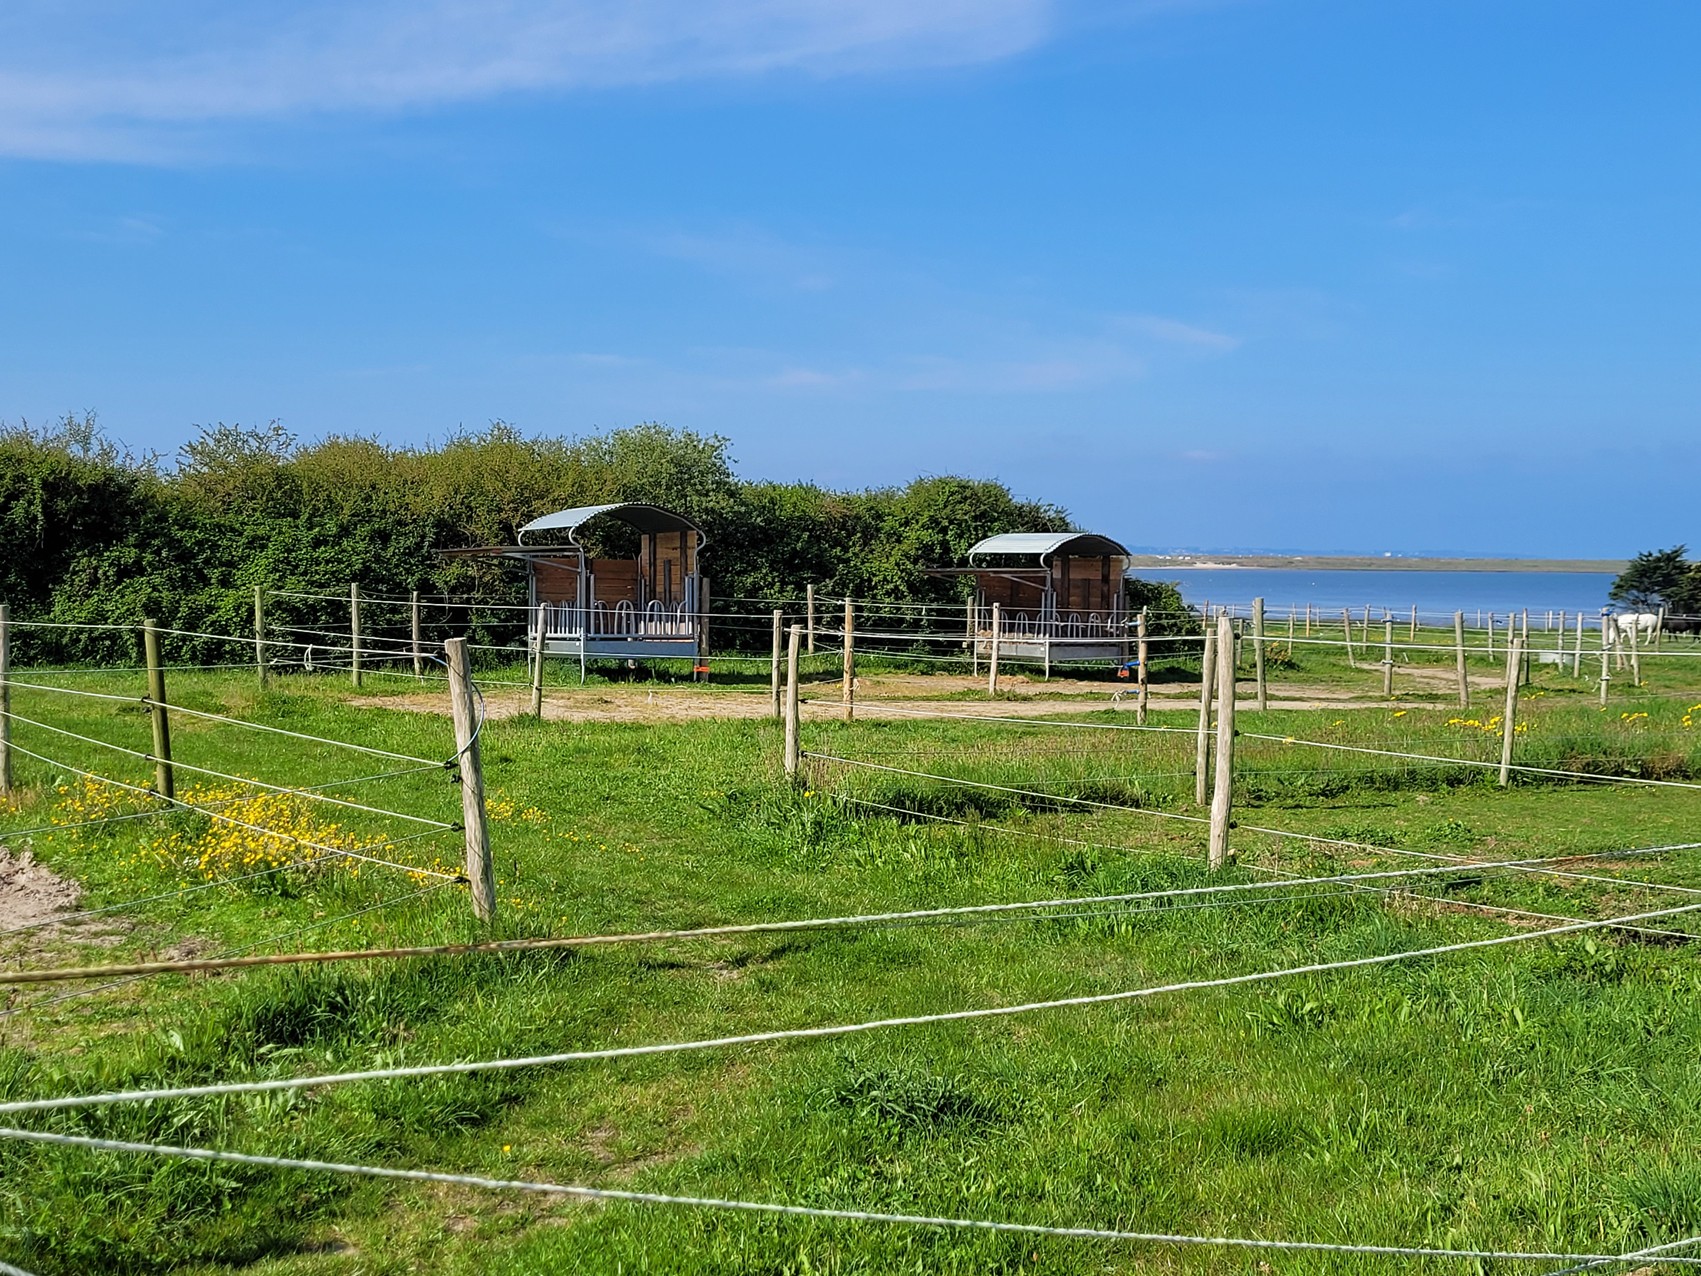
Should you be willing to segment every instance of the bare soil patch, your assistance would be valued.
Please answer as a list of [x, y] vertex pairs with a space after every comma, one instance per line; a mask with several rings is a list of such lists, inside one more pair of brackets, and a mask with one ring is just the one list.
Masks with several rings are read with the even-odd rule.
[[[1001, 679], [1001, 697], [996, 700], [940, 699], [954, 692], [985, 689], [983, 680], [934, 675], [879, 675], [857, 679], [857, 709], [874, 718], [884, 709], [905, 715], [927, 713], [963, 715], [1036, 717], [1110, 709], [1133, 714], [1136, 706], [1132, 690], [1067, 679], [1040, 680], [1019, 675]], [[571, 722], [674, 723], [720, 719], [764, 719], [772, 716], [771, 703], [766, 694], [698, 686], [669, 687], [596, 687], [570, 690], [552, 689], [544, 699], [545, 720]], [[1269, 697], [1273, 709], [1335, 709], [1388, 707], [1388, 702], [1363, 699], [1349, 689], [1320, 686], [1283, 688]], [[394, 695], [353, 697], [353, 705], [449, 715], [447, 697], [439, 691]], [[820, 682], [804, 686], [804, 717], [833, 718], [842, 713], [838, 683]], [[503, 688], [484, 691], [485, 710], [492, 719], [501, 720], [530, 713], [529, 692]], [[1197, 692], [1189, 687], [1166, 688], [1152, 692], [1149, 703], [1159, 709], [1189, 709], [1197, 706]], [[1236, 700], [1244, 710], [1254, 707], [1245, 687]]]
[[82, 887], [77, 881], [61, 877], [36, 861], [28, 850], [17, 852], [0, 845], [0, 932], [33, 926], [50, 931], [59, 930], [59, 925], [43, 926], [59, 914], [72, 912], [82, 897]]

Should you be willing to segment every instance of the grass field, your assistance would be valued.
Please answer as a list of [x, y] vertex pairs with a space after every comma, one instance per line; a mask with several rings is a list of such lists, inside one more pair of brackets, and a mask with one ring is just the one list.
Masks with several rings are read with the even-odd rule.
[[[1275, 663], [1282, 687], [1339, 692], [1341, 707], [1241, 714], [1234, 866], [1208, 875], [1192, 775], [1194, 713], [1160, 707], [1150, 721], [1177, 734], [922, 718], [805, 724], [808, 772], [804, 788], [781, 782], [779, 725], [763, 719], [576, 723], [491, 720], [483, 737], [504, 936], [585, 934], [1273, 882], [1450, 862], [1597, 855], [1568, 869], [1621, 882], [1466, 867], [1373, 890], [1325, 885], [1080, 905], [962, 919], [600, 948], [278, 969], [13, 990], [0, 1023], [0, 1101], [670, 1042], [1109, 993], [1443, 945], [1693, 903], [1656, 885], [1701, 889], [1701, 848], [1640, 857], [1601, 853], [1698, 841], [1701, 790], [1523, 776], [1504, 791], [1478, 762], [1499, 759], [1491, 665], [1472, 711], [1410, 675], [1400, 704], [1381, 702], [1380, 670], [1348, 669], [1339, 652], [1299, 647]], [[1372, 967], [1099, 1005], [794, 1041], [465, 1075], [18, 1115], [7, 1123], [65, 1133], [738, 1200], [1168, 1233], [1475, 1249], [1616, 1252], [1701, 1232], [1701, 1154], [1689, 1137], [1701, 1099], [1701, 967], [1681, 916], [1647, 923], [1662, 934], [1599, 931]], [[37, 1273], [1045, 1272], [1466, 1271], [1473, 1263], [1013, 1236], [531, 1196], [0, 1142], [0, 1258]], [[8, 968], [175, 956], [451, 942], [477, 938], [464, 886], [351, 860], [232, 879], [300, 856], [300, 847], [184, 813], [0, 839], [86, 885], [83, 909], [169, 895], [80, 925], [0, 935]], [[1589, 683], [1542, 665], [1520, 704], [1519, 762], [1682, 783], [1701, 772], [1688, 660], [1644, 661], [1644, 687], [1620, 680], [1604, 713]], [[371, 678], [358, 708], [342, 679], [282, 676], [260, 697], [250, 674], [174, 674], [173, 698], [186, 706], [432, 760], [453, 752], [447, 718], [382, 705], [418, 691], [411, 679]], [[429, 871], [454, 868], [460, 834], [186, 774], [178, 782], [266, 827]], [[71, 766], [146, 785], [150, 764], [20, 723], [16, 741], [67, 766], [21, 757], [14, 831], [126, 812], [147, 799], [78, 780]], [[208, 719], [174, 723], [179, 761], [293, 788], [405, 769], [405, 765]], [[15, 689], [16, 714], [146, 752], [149, 724], [139, 705]], [[351, 800], [445, 823], [459, 818], [458, 790], [440, 767], [330, 790]], [[1056, 720], [1128, 726], [1090, 685], [1055, 696]], [[963, 679], [938, 678], [941, 711], [981, 713]], [[86, 690], [136, 693], [135, 674], [58, 676]], [[1435, 762], [1314, 748], [1305, 740], [1454, 759]], [[1475, 1270], [1551, 1272], [1552, 1261], [1475, 1264]], [[1183, 659], [1157, 685], [1188, 695]], [[765, 668], [734, 685], [765, 695]]]

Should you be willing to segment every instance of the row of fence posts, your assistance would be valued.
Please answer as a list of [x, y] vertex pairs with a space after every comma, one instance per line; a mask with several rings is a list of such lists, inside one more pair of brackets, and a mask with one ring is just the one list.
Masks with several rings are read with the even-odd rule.
[[[484, 923], [494, 920], [496, 909], [493, 866], [491, 859], [480, 746], [480, 715], [470, 671], [467, 639], [458, 637], [444, 643], [456, 752], [451, 764], [459, 774], [465, 841], [465, 875], [469, 883], [475, 916]], [[147, 688], [142, 701], [149, 714], [152, 744], [146, 759], [155, 765], [155, 793], [168, 804], [181, 805], [176, 794], [171, 734], [170, 705], [158, 626], [152, 619], [144, 619], [141, 628]], [[10, 797], [16, 790], [11, 742], [11, 624], [8, 604], [0, 603], [0, 797]], [[255, 599], [257, 671], [263, 688], [267, 674], [263, 636], [264, 612], [263, 590], [256, 589]]]
[[[1203, 637], [1198, 715], [1195, 746], [1195, 804], [1202, 807], [1209, 803], [1208, 868], [1218, 871], [1231, 859], [1229, 836], [1232, 827], [1239, 647], [1241, 639], [1230, 616], [1218, 615], [1214, 633], [1208, 627]], [[784, 657], [784, 689], [781, 693], [781, 643], [783, 615], [774, 612], [773, 712], [784, 723], [782, 766], [787, 779], [797, 782], [801, 771], [800, 669], [803, 626], [792, 624]], [[1513, 635], [1501, 727], [1500, 788], [1509, 786], [1517, 724], [1519, 675], [1525, 653], [1522, 636]], [[1253, 640], [1260, 693], [1264, 691], [1262, 662], [1256, 656], [1263, 637], [1256, 610]], [[1469, 691], [1464, 672], [1463, 637], [1457, 648], [1462, 704]], [[1391, 621], [1384, 633], [1384, 668], [1391, 670], [1393, 639]], [[1463, 635], [1463, 613], [1455, 613], [1455, 631]]]

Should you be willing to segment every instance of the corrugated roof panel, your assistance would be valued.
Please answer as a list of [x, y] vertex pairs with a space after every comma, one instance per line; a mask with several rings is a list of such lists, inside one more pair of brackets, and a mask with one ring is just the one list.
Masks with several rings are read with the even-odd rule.
[[1045, 558], [1066, 547], [1080, 556], [1127, 555], [1128, 551], [1117, 542], [1098, 534], [1077, 532], [1057, 533], [1008, 533], [985, 538], [969, 550], [968, 557], [971, 561], [980, 556], [999, 555], [1015, 555]]
[[526, 534], [550, 531], [563, 531], [571, 538], [577, 529], [594, 518], [606, 515], [612, 516], [644, 532], [678, 531], [683, 530], [700, 531], [692, 521], [681, 515], [661, 507], [640, 503], [624, 502], [572, 508], [544, 515], [530, 521], [518, 530], [522, 539]]

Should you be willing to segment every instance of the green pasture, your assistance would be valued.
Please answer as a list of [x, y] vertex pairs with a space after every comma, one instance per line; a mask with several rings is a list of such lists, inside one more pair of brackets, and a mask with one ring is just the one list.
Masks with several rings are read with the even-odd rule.
[[[1701, 840], [1701, 737], [1688, 715], [1701, 665], [1645, 660], [1643, 688], [1616, 681], [1604, 712], [1591, 682], [1539, 663], [1520, 703], [1519, 763], [1594, 773], [1588, 781], [1524, 774], [1498, 788], [1499, 735], [1484, 726], [1504, 698], [1485, 654], [1472, 667], [1485, 687], [1468, 712], [1434, 689], [1381, 702], [1379, 669], [1350, 670], [1336, 650], [1296, 645], [1276, 681], [1363, 687], [1363, 704], [1240, 714], [1234, 865], [1212, 877], [1193, 788], [1194, 713], [1154, 710], [1155, 732], [933, 719], [804, 722], [805, 784], [782, 782], [778, 722], [713, 720], [686, 724], [489, 721], [483, 736], [503, 937], [639, 930], [1137, 892], [1473, 861], [1597, 855], [1561, 868], [1617, 881], [1462, 867], [1376, 891], [1300, 885], [1245, 895], [1051, 907], [1034, 914], [563, 951], [271, 969], [11, 990], [0, 1017], [0, 1101], [655, 1043], [1073, 997], [1423, 948], [1694, 903], [1660, 885], [1701, 888], [1701, 849], [1625, 853]], [[1701, 1152], [1687, 1135], [1701, 1114], [1699, 919], [1678, 915], [1637, 932], [1599, 931], [1361, 969], [1102, 1005], [806, 1040], [440, 1078], [18, 1115], [11, 1124], [75, 1134], [696, 1196], [1150, 1232], [1466, 1248], [1618, 1252], [1701, 1232]], [[0, 1259], [33, 1272], [387, 1276], [392, 1273], [1547, 1272], [1564, 1264], [1392, 1259], [1014, 1236], [572, 1200], [0, 1142]], [[131, 957], [454, 942], [478, 937], [465, 887], [370, 864], [326, 863], [232, 883], [199, 867], [197, 847], [247, 853], [204, 815], [179, 813], [42, 833], [94, 801], [75, 768], [146, 786], [152, 765], [75, 737], [149, 749], [141, 705], [14, 688], [13, 712], [75, 736], [16, 722], [20, 783], [0, 840], [86, 885], [82, 909], [168, 896], [73, 928], [0, 935], [6, 968], [119, 961]], [[453, 752], [448, 718], [381, 703], [422, 689], [410, 677], [370, 677], [356, 707], [346, 677], [279, 673], [264, 694], [243, 671], [172, 674], [172, 698], [190, 707], [435, 761]], [[460, 818], [452, 774], [206, 719], [177, 720], [178, 760], [291, 788], [360, 780], [327, 793], [448, 823]], [[460, 836], [376, 814], [298, 800], [296, 829], [409, 867], [453, 868]], [[1129, 709], [1060, 700], [1055, 720], [1122, 728]], [[139, 695], [137, 674], [53, 674], [59, 686]], [[550, 665], [551, 696], [577, 695], [577, 670]], [[941, 689], [942, 712], [976, 713], [971, 696]], [[738, 684], [765, 694], [768, 670], [754, 665]], [[489, 665], [490, 681], [524, 681], [521, 667]]]

